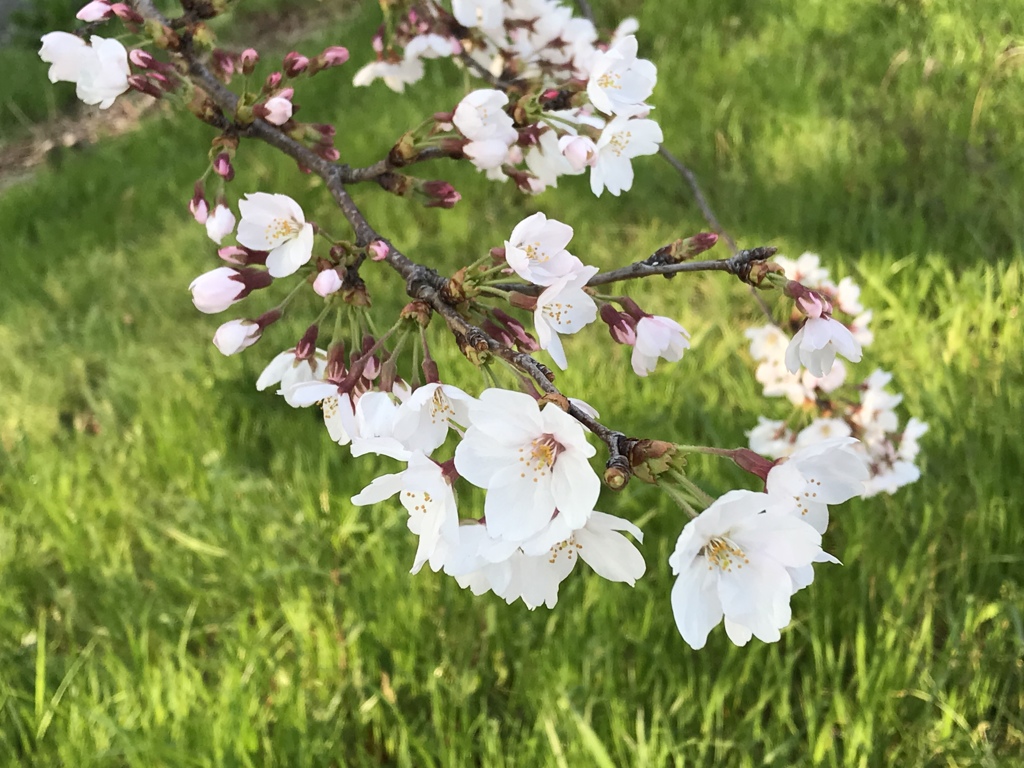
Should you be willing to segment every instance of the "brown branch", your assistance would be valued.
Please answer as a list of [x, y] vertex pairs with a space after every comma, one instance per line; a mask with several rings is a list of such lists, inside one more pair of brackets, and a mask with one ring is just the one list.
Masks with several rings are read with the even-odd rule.
[[[624, 267], [595, 275], [586, 285], [591, 288], [632, 279], [659, 275], [669, 277], [679, 273], [705, 271], [724, 271], [746, 280], [753, 264], [771, 258], [776, 252], [775, 247], [760, 247], [740, 251], [726, 259], [671, 263], [665, 263], [660, 255], [664, 249], [660, 249], [649, 257]], [[514, 291], [530, 295], [539, 294], [545, 287], [522, 283], [500, 283], [490, 287], [506, 291]]]
[[724, 229], [715, 215], [706, 198], [694, 173], [662, 144], [659, 148], [659, 154], [682, 176], [689, 186], [700, 209], [705, 219], [715, 232], [725, 239], [734, 254], [739, 250], [733, 238]]
[[[478, 353], [486, 351], [526, 374], [547, 394], [562, 395], [552, 382], [553, 376], [549, 370], [531, 356], [503, 345], [462, 316], [446, 295], [449, 289], [448, 280], [432, 269], [414, 262], [378, 233], [363, 215], [346, 189], [346, 180], [352, 170], [347, 166], [327, 161], [305, 146], [289, 137], [278, 128], [260, 119], [246, 125], [239, 125], [234, 122], [239, 100], [237, 95], [220, 82], [198, 56], [187, 32], [182, 32], [176, 53], [186, 62], [189, 79], [207, 94], [222, 114], [211, 117], [208, 121], [223, 129], [232, 130], [239, 135], [257, 138], [282, 152], [323, 179], [337, 205], [354, 230], [358, 245], [365, 245], [375, 240], [386, 242], [389, 249], [384, 261], [405, 280], [407, 295], [425, 302], [444, 319], [452, 334]], [[629, 451], [635, 440], [605, 426], [570, 402], [567, 412], [605, 443], [610, 453], [606, 468], [619, 470], [625, 480], [630, 476]], [[135, 7], [144, 17], [168, 26], [172, 23], [156, 9], [151, 0], [135, 0]]]

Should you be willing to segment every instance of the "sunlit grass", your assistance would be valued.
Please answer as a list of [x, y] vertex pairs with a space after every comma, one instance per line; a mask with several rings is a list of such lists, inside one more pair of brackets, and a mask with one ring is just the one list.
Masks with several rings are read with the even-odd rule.
[[[192, 120], [156, 118], [132, 136], [59, 154], [34, 179], [6, 190], [0, 200], [0, 508], [0, 760], [12, 765], [797, 766], [1019, 765], [1024, 751], [1024, 518], [1019, 497], [1024, 469], [1024, 332], [1020, 326], [1023, 85], [1019, 69], [990, 77], [983, 109], [971, 128], [976, 95], [1006, 43], [1021, 37], [1021, 3], [720, 2], [644, 3], [640, 44], [661, 67], [655, 103], [669, 146], [697, 170], [722, 221], [745, 246], [772, 243], [791, 255], [815, 249], [836, 274], [857, 276], [878, 337], [857, 371], [892, 370], [909, 414], [929, 421], [918, 485], [838, 510], [826, 543], [846, 565], [820, 570], [817, 583], [794, 598], [794, 623], [778, 644], [733, 648], [719, 631], [700, 654], [687, 649], [671, 622], [667, 557], [684, 520], [668, 501], [648, 486], [602, 497], [601, 508], [643, 524], [648, 575], [633, 589], [574, 572], [552, 612], [472, 596], [443, 575], [407, 573], [415, 549], [401, 513], [388, 506], [354, 509], [349, 496], [391, 463], [353, 459], [329, 441], [315, 412], [296, 412], [252, 385], [265, 361], [302, 331], [300, 320], [238, 358], [224, 359], [208, 342], [220, 319], [195, 313], [185, 286], [217, 261], [184, 207], [212, 135]], [[741, 331], [760, 317], [744, 288], [716, 275], [651, 281], [629, 289], [654, 311], [674, 315], [694, 333], [694, 348], [681, 363], [639, 381], [599, 327], [566, 343], [572, 367], [558, 383], [598, 407], [605, 422], [637, 435], [737, 446], [758, 415], [779, 405], [761, 400]], [[453, 181], [466, 199], [453, 211], [424, 210], [370, 187], [354, 190], [371, 220], [413, 256], [444, 269], [501, 243], [516, 221], [537, 208], [576, 227], [573, 252], [600, 266], [620, 265], [705, 226], [685, 189], [668, 167], [649, 157], [638, 162], [638, 188], [621, 198], [594, 199], [581, 179], [532, 200], [440, 162], [416, 172]], [[356, 164], [378, 158], [405, 127], [459, 99], [462, 78], [432, 61], [425, 81], [400, 100], [381, 88], [351, 89], [352, 69], [327, 72], [298, 91], [304, 119], [335, 120], [344, 157]], [[345, 227], [317, 183], [262, 147], [242, 145], [232, 191], [288, 191], [332, 231]], [[378, 17], [373, 7], [308, 44], [343, 41], [361, 64]], [[401, 300], [401, 281], [381, 270], [364, 270], [381, 317]], [[442, 370], [471, 389], [484, 382], [437, 334]], [[729, 467], [704, 462], [701, 480], [715, 493], [748, 482]], [[597, 10], [609, 22], [634, 4], [608, 2]]]

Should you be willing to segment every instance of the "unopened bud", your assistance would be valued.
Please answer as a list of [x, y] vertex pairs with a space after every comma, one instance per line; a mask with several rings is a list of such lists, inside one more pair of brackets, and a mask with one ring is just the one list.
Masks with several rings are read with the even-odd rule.
[[76, 18], [84, 22], [90, 23], [104, 20], [110, 18], [113, 14], [110, 4], [104, 0], [95, 0], [86, 5], [76, 14]]
[[343, 282], [336, 269], [330, 268], [319, 272], [313, 283], [313, 290], [322, 297], [326, 297], [338, 291], [342, 287]]
[[215, 49], [212, 53], [212, 60], [214, 65], [214, 69], [225, 82], [230, 82], [235, 72], [235, 59], [234, 55], [226, 51], [219, 49]]
[[350, 55], [347, 48], [340, 46], [331, 46], [327, 48], [312, 61], [311, 66], [311, 74], [314, 74], [325, 69], [345, 64], [349, 59]]
[[215, 173], [229, 182], [233, 180], [235, 173], [230, 156], [227, 152], [222, 152], [217, 155], [213, 163], [213, 169]]
[[265, 82], [264, 89], [267, 91], [275, 91], [280, 85], [282, 78], [282, 74], [279, 72], [272, 72], [267, 78]]
[[141, 15], [136, 12], [133, 8], [125, 3], [113, 3], [110, 7], [111, 12], [123, 21], [134, 24], [143, 24], [145, 20]]
[[130, 75], [127, 79], [129, 86], [133, 89], [157, 99], [163, 98], [163, 90], [143, 75]]
[[303, 56], [297, 52], [293, 51], [285, 55], [283, 62], [283, 69], [285, 74], [289, 77], [296, 77], [309, 67], [310, 61], [307, 57]]
[[405, 166], [414, 161], [418, 156], [414, 138], [411, 132], [406, 132], [398, 141], [389, 152], [388, 157], [388, 161], [393, 167], [398, 168]]
[[312, 324], [306, 331], [298, 343], [295, 349], [296, 360], [307, 360], [312, 358], [316, 352], [316, 344], [319, 329], [317, 324]]
[[239, 63], [242, 70], [243, 74], [247, 76], [252, 74], [259, 59], [259, 52], [252, 48], [247, 48], [239, 56]]
[[536, 297], [514, 291], [508, 292], [508, 300], [511, 305], [517, 308], [532, 311], [536, 310], [537, 302]]
[[381, 261], [385, 260], [390, 252], [390, 248], [388, 244], [381, 240], [373, 240], [367, 247], [371, 260], [376, 261]]
[[154, 67], [156, 61], [152, 55], [146, 51], [141, 49], [134, 49], [129, 52], [129, 61], [137, 67], [141, 69], [150, 69]]
[[427, 181], [422, 184], [420, 189], [426, 198], [425, 207], [436, 207], [450, 209], [454, 207], [461, 199], [461, 194], [449, 183], [445, 181]]
[[611, 304], [603, 304], [599, 311], [600, 317], [608, 326], [611, 337], [618, 343], [633, 346], [636, 341], [635, 329], [637, 321], [628, 314], [616, 311]]

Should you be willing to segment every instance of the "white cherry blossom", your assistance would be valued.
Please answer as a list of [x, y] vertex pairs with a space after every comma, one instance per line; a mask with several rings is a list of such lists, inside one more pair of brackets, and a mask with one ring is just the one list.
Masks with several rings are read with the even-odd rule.
[[43, 61], [51, 64], [48, 75], [51, 82], [65, 81], [75, 83], [77, 97], [88, 105], [97, 105], [102, 109], [108, 109], [117, 97], [129, 89], [128, 77], [130, 73], [127, 50], [118, 40], [91, 36], [88, 44], [76, 36], [63, 32], [51, 32], [41, 38], [42, 45], [39, 54]]
[[256, 250], [269, 251], [266, 263], [269, 274], [274, 277], [284, 277], [294, 273], [312, 258], [314, 235], [313, 226], [305, 221], [303, 211], [296, 201], [285, 195], [256, 192], [248, 194], [238, 203], [242, 218], [238, 226], [237, 241], [243, 246]]
[[357, 506], [378, 503], [396, 494], [409, 514], [407, 524], [410, 531], [418, 536], [418, 544], [411, 573], [416, 574], [428, 561], [432, 570], [439, 571], [443, 564], [443, 557], [459, 545], [460, 531], [456, 499], [451, 485], [439, 465], [417, 450], [409, 456], [407, 468], [400, 473], [379, 476], [350, 501]]
[[614, 197], [631, 188], [634, 176], [631, 160], [639, 156], [655, 154], [663, 139], [662, 129], [655, 121], [647, 119], [633, 119], [620, 115], [610, 122], [603, 131], [596, 145], [597, 157], [590, 174], [590, 183], [593, 194], [600, 196], [606, 188]]
[[739, 490], [726, 493], [683, 528], [669, 562], [677, 579], [672, 591], [671, 603], [677, 626], [684, 640], [694, 649], [703, 648], [711, 630], [724, 620], [727, 635], [736, 645], [745, 645], [753, 635], [765, 642], [776, 642], [780, 637], [780, 632], [791, 620], [790, 600], [795, 585], [789, 569], [805, 568], [822, 555], [820, 534], [810, 525], [772, 502], [767, 494]]
[[425, 59], [442, 58], [451, 56], [458, 51], [453, 50], [453, 45], [457, 47], [458, 42], [435, 33], [414, 36], [405, 46], [404, 53], [405, 58], [420, 58]]
[[689, 333], [678, 323], [670, 318], [658, 316], [648, 316], [640, 319], [636, 327], [636, 338], [631, 359], [633, 370], [639, 376], [645, 377], [654, 370], [659, 357], [671, 362], [675, 362], [681, 359], [685, 350], [689, 348]]
[[292, 348], [275, 356], [258, 377], [256, 387], [258, 391], [262, 391], [273, 385], [280, 385], [275, 394], [282, 395], [296, 385], [307, 382], [322, 380], [326, 372], [327, 360], [327, 351], [317, 348], [310, 357], [301, 358], [297, 356], [296, 349]]
[[503, 142], [507, 148], [518, 139], [518, 133], [514, 128], [512, 118], [502, 109], [508, 102], [508, 96], [501, 91], [492, 89], [480, 89], [470, 93], [461, 100], [454, 112], [453, 123], [465, 137], [473, 141], [497, 140]]
[[829, 517], [828, 505], [841, 503], [862, 495], [869, 471], [863, 455], [857, 450], [858, 441], [851, 437], [838, 437], [800, 448], [769, 471], [766, 482], [766, 491], [773, 501], [790, 510], [823, 534], [827, 528]]
[[560, 278], [549, 286], [538, 296], [534, 317], [537, 339], [541, 348], [547, 350], [558, 367], [564, 371], [567, 367], [567, 362], [559, 334], [574, 334], [597, 318], [597, 307], [592, 297], [583, 290], [587, 283], [598, 271], [598, 267], [585, 267], [582, 271]]
[[489, 388], [469, 408], [470, 427], [455, 452], [455, 465], [461, 476], [476, 486], [486, 489], [484, 512], [488, 532], [493, 538], [518, 542], [525, 541], [539, 532], [549, 523], [557, 508], [572, 529], [583, 526], [593, 509], [600, 491], [600, 480], [587, 460], [597, 452], [587, 441], [583, 428], [576, 420], [551, 403], [541, 409], [533, 398], [526, 394]]
[[634, 35], [628, 35], [620, 40], [613, 46], [595, 58], [591, 66], [587, 90], [590, 100], [598, 110], [607, 114], [633, 116], [646, 113], [650, 107], [643, 102], [652, 94], [657, 78], [656, 66], [649, 61], [637, 58], [638, 43]]
[[504, 5], [503, 0], [452, 0], [452, 12], [458, 22], [469, 29], [478, 27], [488, 30], [493, 30], [501, 26], [504, 20]]
[[796, 448], [804, 448], [809, 447], [831, 439], [850, 437], [852, 431], [850, 426], [845, 420], [837, 418], [818, 418], [813, 420], [811, 424], [800, 431], [796, 439]]
[[644, 574], [646, 567], [642, 553], [620, 532], [625, 531], [642, 543], [643, 535], [639, 528], [629, 521], [597, 511], [592, 511], [584, 527], [573, 530], [560, 528], [553, 539], [548, 531], [513, 550], [490, 538], [482, 525], [465, 525], [459, 530], [463, 537], [461, 551], [450, 553], [445, 562], [445, 572], [456, 577], [461, 586], [471, 588], [476, 595], [490, 590], [510, 603], [520, 598], [531, 609], [544, 605], [552, 609], [557, 602], [559, 586], [573, 569], [577, 561], [582, 559], [600, 576], [609, 580], [633, 585]]
[[316, 404], [322, 409], [324, 423], [332, 440], [341, 445], [348, 445], [352, 440], [352, 435], [359, 435], [355, 415], [356, 404], [359, 398], [348, 392], [341, 393], [336, 382], [315, 380], [297, 384], [283, 391], [286, 402], [293, 407], [306, 407]]
[[792, 373], [797, 373], [802, 365], [814, 376], [821, 378], [830, 372], [837, 355], [841, 354], [852, 362], [859, 362], [862, 356], [861, 347], [846, 326], [832, 318], [822, 315], [808, 317], [805, 323], [792, 339], [787, 349], [785, 361], [787, 369]]
[[438, 383], [430, 383], [416, 389], [402, 405], [397, 414], [394, 435], [406, 448], [429, 455], [444, 443], [452, 422], [463, 427], [469, 426], [469, 408], [475, 399], [457, 387]]
[[424, 67], [422, 59], [417, 57], [407, 57], [397, 62], [382, 61], [374, 61], [362, 67], [353, 78], [353, 84], [358, 87], [367, 86], [377, 79], [382, 79], [387, 87], [396, 92], [403, 93], [406, 85], [419, 81], [424, 76]]
[[747, 432], [750, 449], [754, 452], [770, 458], [775, 459], [790, 455], [796, 448], [795, 437], [784, 421], [767, 419], [759, 415], [757, 426]]
[[547, 218], [544, 213], [538, 212], [522, 220], [513, 230], [509, 239], [505, 241], [505, 258], [510, 267], [523, 279], [536, 285], [548, 286], [568, 275], [580, 272], [585, 267], [580, 260], [565, 249], [573, 234], [573, 227], [556, 220]]

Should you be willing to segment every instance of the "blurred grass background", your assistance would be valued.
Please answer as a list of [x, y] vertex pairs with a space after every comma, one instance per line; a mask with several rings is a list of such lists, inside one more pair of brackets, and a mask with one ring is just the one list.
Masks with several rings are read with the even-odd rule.
[[[778, 644], [733, 648], [719, 630], [699, 654], [683, 644], [670, 617], [668, 556], [683, 521], [668, 500], [638, 483], [599, 507], [643, 525], [648, 573], [635, 589], [604, 582], [581, 567], [566, 582], [553, 612], [474, 597], [440, 574], [407, 575], [414, 548], [400, 509], [353, 509], [348, 496], [393, 463], [351, 459], [328, 439], [316, 412], [297, 412], [252, 385], [265, 362], [302, 330], [300, 319], [238, 358], [224, 359], [208, 342], [220, 319], [199, 315], [189, 301], [188, 281], [217, 263], [209, 242], [184, 209], [213, 134], [190, 118], [159, 113], [135, 132], [89, 146], [55, 149], [33, 176], [0, 192], [0, 765], [551, 766], [1005, 766], [1024, 765], [1024, 516], [1022, 512], [1024, 372], [1020, 318], [1024, 185], [1023, 1], [697, 0], [687, 3], [595, 2], [600, 22], [639, 15], [641, 51], [660, 66], [655, 110], [670, 148], [694, 168], [725, 226], [746, 246], [773, 244], [789, 255], [817, 250], [836, 279], [850, 273], [862, 283], [877, 339], [855, 371], [892, 370], [909, 414], [928, 421], [920, 482], [896, 495], [849, 504], [835, 513], [827, 547], [844, 561], [794, 599], [794, 623]], [[761, 318], [743, 288], [713, 275], [635, 285], [644, 307], [679, 318], [693, 333], [693, 349], [681, 363], [638, 381], [598, 327], [567, 342], [571, 366], [559, 383], [597, 406], [606, 422], [637, 435], [738, 446], [758, 414], [779, 412], [759, 394], [741, 331]], [[423, 166], [421, 176], [451, 179], [466, 199], [453, 211], [424, 210], [368, 187], [354, 190], [371, 221], [417, 258], [445, 270], [496, 246], [522, 217], [539, 209], [576, 227], [572, 250], [591, 264], [619, 265], [705, 227], [685, 187], [659, 158], [644, 158], [631, 194], [594, 199], [581, 178], [529, 199], [449, 164]], [[336, 122], [343, 158], [355, 164], [376, 160], [405, 128], [461, 97], [463, 77], [437, 61], [406, 97], [350, 84], [380, 17], [374, 3], [340, 14], [336, 3], [267, 3], [255, 12], [313, 12], [303, 53], [337, 42], [351, 47], [353, 62], [298, 87], [303, 119]], [[35, 21], [24, 19], [0, 85], [1, 141], [66, 108], [74, 87], [49, 85], [34, 51]], [[332, 231], [344, 226], [318, 184], [260, 145], [241, 146], [233, 195], [257, 189], [288, 192]], [[382, 317], [402, 301], [400, 281], [371, 269], [366, 276]], [[718, 493], [746, 482], [736, 471], [707, 462], [697, 465], [704, 486]], [[484, 384], [450, 349], [441, 355], [442, 371], [472, 389]]]

